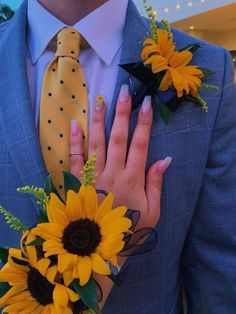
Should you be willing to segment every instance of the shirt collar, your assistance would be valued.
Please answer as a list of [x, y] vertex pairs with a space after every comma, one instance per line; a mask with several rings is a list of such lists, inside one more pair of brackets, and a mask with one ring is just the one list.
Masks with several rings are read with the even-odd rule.
[[[122, 45], [123, 41], [123, 31], [125, 23], [128, 0], [110, 0], [89, 14], [73, 26], [77, 30], [82, 34], [92, 48], [107, 65], [109, 65]], [[68, 26], [55, 17], [48, 11], [36, 0], [28, 0], [28, 11], [27, 15], [28, 19], [28, 27], [27, 42], [31, 57], [32, 63], [35, 64], [50, 42], [61, 29]]]

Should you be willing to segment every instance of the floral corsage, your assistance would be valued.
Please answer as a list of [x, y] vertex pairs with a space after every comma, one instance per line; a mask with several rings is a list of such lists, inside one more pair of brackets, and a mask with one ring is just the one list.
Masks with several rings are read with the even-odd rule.
[[[102, 288], [95, 278], [94, 274], [106, 276], [116, 285], [120, 288], [122, 273], [119, 268], [118, 256], [128, 256], [142, 253], [152, 249], [155, 245], [157, 240], [155, 230], [147, 228], [136, 231], [135, 228], [139, 219], [139, 211], [129, 210], [124, 206], [113, 208], [114, 194], [103, 191], [99, 191], [94, 188], [95, 178], [94, 170], [96, 157], [94, 156], [89, 159], [84, 168], [81, 182], [69, 173], [64, 173], [65, 199], [64, 201], [56, 190], [50, 175], [46, 181], [45, 188], [25, 187], [17, 189], [20, 192], [32, 194], [36, 197], [39, 207], [38, 222], [32, 229], [26, 225], [4, 208], [0, 207], [0, 212], [4, 215], [7, 222], [13, 230], [23, 232], [20, 243], [20, 248], [0, 248], [0, 260], [4, 266], [0, 271], [0, 308], [4, 308], [2, 313], [31, 313], [38, 314], [45, 313], [52, 314], [59, 313], [72, 314], [89, 313], [102, 314], [98, 304], [102, 299]], [[142, 238], [148, 238], [144, 246], [139, 244]], [[100, 193], [104, 194], [102, 202], [97, 201]]]
[[147, 0], [144, 0], [145, 8], [147, 12], [150, 23], [150, 27], [149, 38], [145, 39], [143, 45], [143, 49], [141, 55], [141, 62], [120, 65], [125, 70], [132, 76], [136, 78], [143, 84], [141, 92], [136, 97], [135, 102], [141, 103], [144, 96], [148, 94], [152, 95], [152, 100], [153, 108], [157, 110], [165, 122], [168, 123], [170, 119], [170, 115], [171, 111], [175, 111], [178, 107], [182, 100], [190, 100], [199, 104], [204, 110], [208, 110], [207, 102], [201, 97], [201, 89], [218, 89], [218, 87], [213, 85], [203, 83], [205, 79], [214, 73], [209, 69], [203, 68], [190, 64], [196, 51], [202, 46], [197, 43], [193, 43], [177, 51], [176, 47], [169, 23], [162, 20], [158, 27], [155, 18], [156, 14], [152, 7], [147, 5]]

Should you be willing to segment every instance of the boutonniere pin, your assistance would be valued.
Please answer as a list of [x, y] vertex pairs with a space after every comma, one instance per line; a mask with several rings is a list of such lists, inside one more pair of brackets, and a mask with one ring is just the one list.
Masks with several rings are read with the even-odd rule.
[[170, 121], [170, 115], [171, 111], [175, 111], [183, 100], [190, 100], [200, 105], [207, 112], [208, 108], [207, 102], [201, 96], [201, 91], [203, 88], [208, 89], [218, 89], [218, 87], [213, 85], [204, 83], [205, 79], [214, 73], [209, 69], [203, 68], [191, 63], [194, 55], [201, 46], [199, 43], [192, 43], [177, 51], [174, 41], [174, 37], [168, 22], [163, 20], [157, 26], [156, 19], [156, 14], [152, 7], [147, 5], [147, 0], [144, 0], [144, 5], [149, 18], [150, 26], [149, 37], [144, 40], [141, 56], [141, 60], [136, 63], [132, 63], [121, 65], [121, 67], [134, 77], [143, 83], [141, 95], [138, 96], [141, 98], [148, 94], [152, 96], [153, 109], [157, 109], [166, 124]]

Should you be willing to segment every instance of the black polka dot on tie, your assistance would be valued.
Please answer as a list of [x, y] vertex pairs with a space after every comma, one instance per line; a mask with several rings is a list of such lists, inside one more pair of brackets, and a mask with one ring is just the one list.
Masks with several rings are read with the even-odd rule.
[[63, 186], [61, 185], [60, 184], [59, 189], [63, 189]]
[[57, 70], [54, 68], [51, 70], [54, 72]]
[[64, 111], [64, 108], [62, 107], [60, 107], [60, 111]]
[[57, 44], [61, 45], [61, 41]]
[[72, 50], [71, 53], [72, 54], [76, 53]]
[[77, 59], [77, 63], [80, 63], [79, 59], [78, 61]]
[[49, 119], [48, 122], [50, 124], [53, 122]]
[[60, 164], [63, 164], [63, 160], [60, 160]]
[[51, 146], [48, 146], [48, 150], [51, 151], [52, 150]]
[[64, 84], [64, 81], [62, 80], [60, 80], [60, 84]]
[[75, 99], [75, 95], [72, 95], [72, 99]]
[[60, 134], [60, 137], [63, 138], [63, 134]]
[[86, 85], [87, 84], [83, 83], [83, 87], [86, 87]]
[[85, 135], [83, 135], [83, 139], [85, 139]]
[[75, 72], [75, 69], [72, 69], [72, 72]]
[[51, 91], [50, 93], [49, 91], [48, 96], [51, 97], [52, 95]]
[[85, 108], [83, 111], [84, 115], [86, 112]]
[[73, 31], [70, 33], [75, 34], [75, 32]]

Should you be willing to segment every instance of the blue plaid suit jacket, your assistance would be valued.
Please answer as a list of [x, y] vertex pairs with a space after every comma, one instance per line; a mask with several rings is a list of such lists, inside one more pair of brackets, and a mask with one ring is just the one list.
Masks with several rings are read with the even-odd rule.
[[[157, 160], [169, 155], [173, 157], [173, 164], [166, 175], [163, 190], [161, 219], [157, 227], [159, 238], [158, 244], [154, 250], [146, 254], [129, 259], [130, 266], [123, 284], [123, 293], [114, 288], [104, 309], [104, 314], [176, 314], [183, 313], [182, 302], [182, 291], [186, 291], [189, 314], [236, 314], [236, 132], [236, 88], [234, 82], [234, 71], [229, 53], [222, 48], [201, 42], [203, 48], [198, 50], [193, 61], [194, 64], [213, 69], [215, 73], [208, 82], [218, 85], [219, 91], [203, 92], [210, 108], [208, 114], [191, 102], [185, 101], [174, 114], [168, 127], [163, 123], [159, 116], [155, 116], [150, 143], [148, 166]], [[30, 98], [26, 67], [27, 48], [25, 39], [27, 30], [26, 15], [27, 4], [25, 1], [10, 23], [1, 26], [0, 31], [0, 204], [11, 210], [29, 226], [36, 221], [36, 207], [30, 197], [16, 193], [16, 188], [25, 185], [42, 186], [47, 173], [42, 158], [37, 131], [34, 124], [34, 115]], [[135, 62], [140, 59], [141, 43], [146, 36], [148, 29], [148, 22], [139, 15], [133, 3], [130, 0], [124, 34], [125, 38], [121, 63]], [[17, 245], [19, 236], [8, 228], [2, 219], [0, 225], [0, 245]], [[128, 81], [127, 73], [120, 69], [112, 108], [107, 120], [107, 136], [109, 136], [114, 115], [115, 104], [120, 86]], [[177, 49], [197, 40], [173, 29]], [[133, 110], [131, 120], [131, 134], [135, 124], [138, 110]]]

